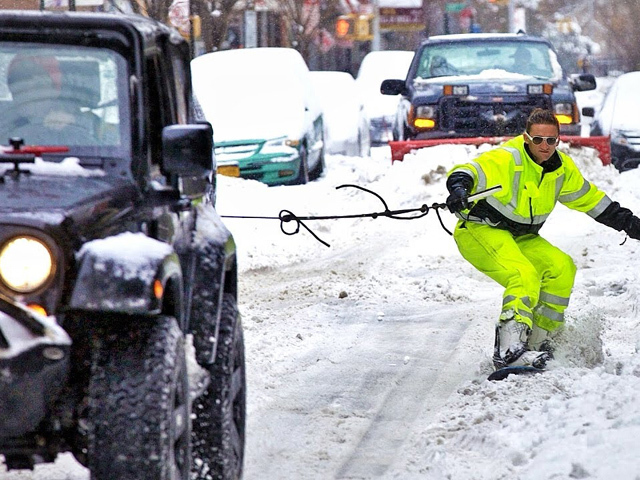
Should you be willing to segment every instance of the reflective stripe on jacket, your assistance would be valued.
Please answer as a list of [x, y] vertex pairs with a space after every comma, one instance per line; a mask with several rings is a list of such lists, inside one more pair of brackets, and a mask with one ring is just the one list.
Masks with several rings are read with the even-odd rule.
[[572, 209], [586, 213], [594, 218], [601, 214], [611, 202], [608, 196], [589, 181], [585, 180], [573, 161], [568, 155], [558, 151], [553, 155], [558, 155], [557, 167], [547, 172], [530, 157], [525, 148], [524, 137], [520, 135], [481, 155], [471, 162], [455, 166], [449, 174], [456, 172], [463, 172], [473, 177], [473, 193], [498, 185], [503, 185], [501, 191], [478, 202], [468, 210], [464, 210], [456, 215], [462, 220], [486, 224], [510, 231], [515, 235], [537, 233], [546, 220], [558, 201]]

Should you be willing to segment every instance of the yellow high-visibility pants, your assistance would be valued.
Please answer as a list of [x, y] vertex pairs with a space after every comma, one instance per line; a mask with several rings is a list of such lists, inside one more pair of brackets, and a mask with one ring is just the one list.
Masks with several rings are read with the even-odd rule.
[[462, 256], [476, 268], [497, 282], [505, 288], [504, 292], [501, 319], [513, 318], [533, 328], [534, 324], [543, 329], [552, 332], [564, 325], [564, 312], [568, 305], [575, 278], [576, 268], [571, 257], [538, 235], [526, 235], [515, 237], [507, 231], [481, 224], [459, 221], [454, 232], [454, 238]]

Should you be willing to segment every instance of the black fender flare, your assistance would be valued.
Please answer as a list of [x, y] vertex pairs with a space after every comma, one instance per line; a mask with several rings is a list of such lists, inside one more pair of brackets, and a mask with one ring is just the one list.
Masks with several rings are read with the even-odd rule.
[[199, 205], [197, 210], [196, 229], [192, 246], [194, 255], [189, 274], [187, 284], [190, 289], [188, 315], [188, 332], [192, 334], [197, 362], [201, 365], [211, 365], [215, 359], [223, 297], [224, 293], [231, 294], [237, 300], [237, 269], [235, 240], [212, 205], [208, 202]]
[[[70, 299], [69, 306], [71, 310], [94, 311], [130, 314], [158, 314], [162, 312], [164, 296], [171, 294], [175, 312], [181, 325], [182, 297], [182, 270], [178, 256], [170, 245], [142, 234], [128, 232], [103, 239], [86, 242], [76, 256], [78, 273]], [[167, 287], [173, 291], [166, 292]]]

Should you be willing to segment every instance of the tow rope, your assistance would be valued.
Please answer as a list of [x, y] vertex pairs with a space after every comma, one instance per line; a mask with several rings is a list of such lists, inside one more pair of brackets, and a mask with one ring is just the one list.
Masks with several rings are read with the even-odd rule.
[[[345, 184], [336, 187], [336, 190], [347, 187], [355, 188], [371, 194], [380, 200], [384, 207], [384, 211], [358, 214], [340, 215], [308, 216], [299, 216], [286, 209], [281, 210], [277, 217], [269, 216], [248, 216], [220, 215], [224, 218], [280, 220], [280, 230], [286, 235], [294, 235], [299, 233], [301, 226], [318, 241], [329, 248], [330, 244], [323, 240], [303, 222], [313, 220], [331, 220], [338, 219], [371, 218], [376, 219], [382, 217], [398, 220], [413, 220], [421, 218], [427, 215], [430, 209], [435, 211], [441, 226], [450, 236], [453, 233], [447, 229], [442, 220], [439, 210], [447, 209], [446, 203], [434, 203], [430, 206], [424, 204], [420, 207], [395, 210], [390, 210], [385, 200], [377, 193], [364, 187], [352, 184]], [[467, 201], [474, 201], [490, 195], [501, 188], [501, 186], [496, 186], [491, 188], [467, 197]], [[285, 225], [293, 221], [295, 228], [289, 229], [285, 228]], [[408, 214], [418, 213], [413, 215]]]

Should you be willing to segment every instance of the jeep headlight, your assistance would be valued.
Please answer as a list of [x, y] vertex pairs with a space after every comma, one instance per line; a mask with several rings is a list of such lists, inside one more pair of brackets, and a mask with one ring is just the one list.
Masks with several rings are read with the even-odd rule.
[[14, 237], [3, 245], [0, 250], [0, 279], [10, 289], [19, 293], [30, 293], [44, 285], [53, 273], [54, 265], [53, 259], [50, 249], [41, 241], [33, 237], [24, 236], [22, 237]]

